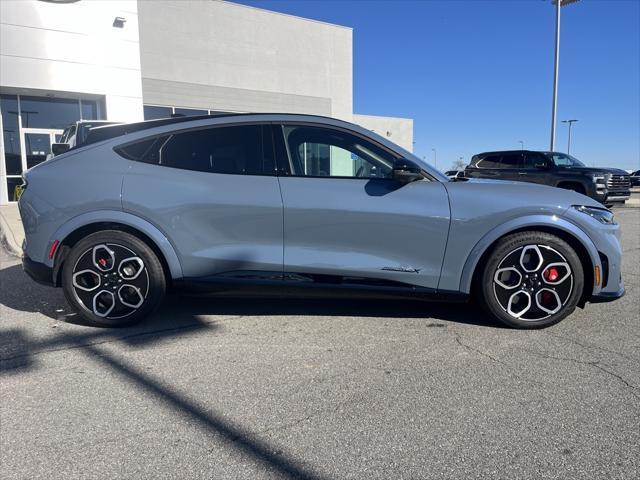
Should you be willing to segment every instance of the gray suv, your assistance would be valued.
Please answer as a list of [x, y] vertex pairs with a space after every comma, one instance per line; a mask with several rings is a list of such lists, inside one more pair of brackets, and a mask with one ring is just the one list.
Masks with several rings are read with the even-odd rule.
[[145, 318], [159, 306], [168, 288], [222, 295], [259, 294], [372, 296], [464, 301], [474, 296], [493, 316], [512, 327], [537, 328], [556, 323], [587, 302], [610, 301], [622, 296], [620, 232], [611, 212], [592, 199], [577, 193], [538, 185], [480, 180], [453, 182], [420, 159], [382, 137], [353, 124], [324, 117], [284, 114], [234, 114], [168, 119], [92, 129], [84, 145], [28, 170], [19, 206], [26, 234], [23, 262], [25, 270], [38, 282], [62, 287], [69, 303], [88, 321], [103, 326], [120, 326]]

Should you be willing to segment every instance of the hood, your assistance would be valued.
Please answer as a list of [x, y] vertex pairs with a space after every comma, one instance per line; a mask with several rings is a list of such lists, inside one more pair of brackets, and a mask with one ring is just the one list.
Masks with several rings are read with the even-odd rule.
[[625, 171], [620, 169], [605, 167], [599, 168], [601, 167], [557, 167], [558, 169], [569, 172], [578, 172], [587, 174], [590, 173], [595, 173], [593, 174], [601, 173], [617, 175], [630, 175]]
[[499, 180], [470, 178], [466, 181], [446, 183], [447, 190], [452, 193], [455, 191], [460, 193], [465, 192], [465, 196], [470, 195], [477, 196], [479, 203], [487, 202], [501, 204], [506, 208], [517, 207], [539, 209], [550, 209], [557, 212], [565, 210], [573, 205], [581, 205], [603, 208], [602, 204], [589, 197], [573, 191], [534, 183]]

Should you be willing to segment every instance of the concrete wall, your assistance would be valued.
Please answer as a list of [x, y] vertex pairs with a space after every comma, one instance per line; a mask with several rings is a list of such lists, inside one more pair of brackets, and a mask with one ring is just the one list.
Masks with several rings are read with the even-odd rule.
[[378, 134], [385, 137], [391, 141], [411, 152], [413, 151], [413, 119], [405, 118], [376, 116], [353, 114], [353, 122]]
[[310, 113], [331, 116], [347, 120], [352, 120], [352, 29], [226, 2], [206, 0], [166, 0], [161, 2], [138, 1], [143, 92], [144, 103], [150, 104], [237, 111]]
[[[1, 0], [0, 5], [0, 85], [5, 91], [30, 90], [32, 94], [46, 94], [60, 91], [74, 93], [105, 96], [106, 113], [109, 119], [128, 121], [142, 120], [142, 93], [138, 33], [137, 0], [107, 0], [81, 1], [74, 3], [55, 3], [32, 0]], [[114, 17], [125, 17], [124, 28], [113, 28]]]

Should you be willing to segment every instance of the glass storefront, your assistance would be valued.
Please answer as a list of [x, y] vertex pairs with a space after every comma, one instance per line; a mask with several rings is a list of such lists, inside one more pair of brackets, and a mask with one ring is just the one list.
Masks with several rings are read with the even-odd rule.
[[16, 201], [16, 187], [22, 184], [21, 174], [27, 169], [44, 161], [51, 152], [51, 144], [57, 140], [65, 127], [79, 120], [95, 120], [104, 118], [104, 109], [102, 100], [72, 99], [21, 95], [13, 95], [1, 94], [0, 99], [0, 108], [3, 136], [5, 171], [0, 179], [7, 187], [7, 197], [0, 200]]
[[212, 114], [231, 113], [222, 111], [203, 109], [186, 108], [169, 106], [144, 105], [144, 119], [149, 120], [169, 118], [173, 116], [195, 116]]

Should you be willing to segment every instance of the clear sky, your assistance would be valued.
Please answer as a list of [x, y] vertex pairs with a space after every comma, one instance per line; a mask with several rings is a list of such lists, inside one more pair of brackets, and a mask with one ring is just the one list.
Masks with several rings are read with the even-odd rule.
[[[549, 146], [552, 90], [555, 13], [550, 0], [296, 0], [238, 0], [243, 4], [347, 26], [353, 28], [354, 113], [414, 118], [414, 152], [433, 163], [433, 147], [437, 150], [438, 168], [447, 168], [461, 156], [467, 162], [473, 154], [488, 150], [520, 148], [519, 140], [524, 141], [525, 148], [547, 150]], [[588, 164], [640, 169], [640, 0], [583, 0], [562, 8], [558, 119], [579, 119], [573, 127], [571, 153]], [[559, 122], [555, 150], [567, 151], [567, 126]]]

